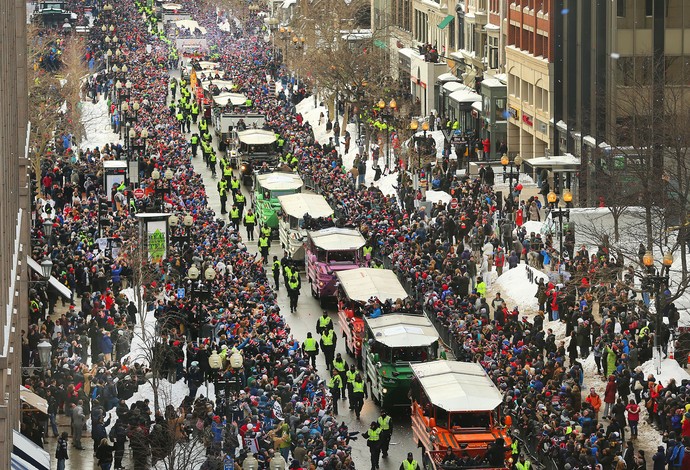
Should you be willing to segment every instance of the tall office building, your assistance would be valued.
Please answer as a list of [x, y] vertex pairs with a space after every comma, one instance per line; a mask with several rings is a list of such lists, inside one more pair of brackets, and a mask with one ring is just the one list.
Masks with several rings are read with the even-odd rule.
[[580, 159], [580, 166], [577, 196], [581, 203], [594, 204], [606, 187], [607, 175], [615, 177], [612, 173], [625, 166], [624, 157], [617, 154], [636, 140], [634, 120], [644, 119], [651, 123], [663, 118], [665, 103], [669, 98], [669, 90], [678, 91], [688, 87], [687, 77], [690, 72], [690, 3], [685, 0], [583, 0], [565, 2], [560, 14], [554, 15], [557, 48], [554, 63], [554, 153], [558, 155], [571, 154]]
[[0, 173], [0, 394], [0, 469], [16, 468], [11, 463], [17, 456], [14, 448], [16, 432], [20, 429], [21, 341], [21, 329], [26, 327], [28, 315], [27, 272], [26, 257], [30, 249], [29, 206], [30, 191], [28, 181], [25, 154], [27, 129], [26, 0], [2, 0], [0, 5], [0, 153], [2, 160]]

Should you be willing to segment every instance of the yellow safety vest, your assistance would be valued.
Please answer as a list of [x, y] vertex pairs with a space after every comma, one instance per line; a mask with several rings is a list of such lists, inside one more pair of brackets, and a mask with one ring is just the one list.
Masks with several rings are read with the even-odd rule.
[[238, 219], [240, 217], [239, 210], [240, 209], [235, 208], [230, 210], [230, 217], [234, 219]]
[[403, 470], [417, 470], [418, 464], [416, 460], [414, 460], [410, 462], [406, 459], [402, 461]]
[[219, 184], [219, 190], [220, 196], [225, 196], [227, 189], [227, 182], [225, 181], [220, 181]]
[[322, 335], [321, 338], [322, 341], [324, 346], [329, 346], [333, 345], [334, 333], [332, 329], [328, 331], [328, 333]]
[[306, 338], [304, 342], [304, 350], [308, 352], [316, 351], [317, 347], [316, 339], [312, 338]]
[[390, 416], [386, 416], [385, 418], [383, 417], [379, 417], [377, 421], [380, 426], [381, 430], [385, 431], [390, 429]]
[[368, 435], [367, 441], [378, 441], [380, 435], [381, 429], [379, 428], [375, 430], [370, 429], [367, 431]]
[[324, 328], [328, 326], [332, 323], [332, 321], [330, 317], [326, 317], [324, 318], [323, 316], [319, 318], [319, 324], [320, 328]]
[[264, 237], [260, 237], [262, 238], [259, 238], [259, 246], [263, 248], [264, 247], [268, 247], [269, 245], [269, 243], [268, 238]]
[[347, 383], [352, 384], [354, 384], [356, 376], [356, 371], [352, 371], [348, 370], [346, 373]]
[[231, 180], [230, 184], [232, 189], [239, 189], [240, 185], [240, 184], [239, 180], [235, 179], [236, 180]]
[[356, 393], [364, 393], [364, 383], [363, 381], [359, 382], [355, 381], [353, 383], [353, 392]]
[[333, 363], [334, 368], [340, 372], [346, 371], [345, 362], [344, 360], [338, 361], [336, 358], [335, 360], [334, 358]]
[[343, 385], [341, 377], [339, 375], [335, 375], [330, 378], [330, 379], [328, 383], [328, 387], [331, 388], [343, 388]]
[[253, 214], [247, 214], [244, 219], [246, 224], [254, 224], [255, 222], [255, 215]]
[[235, 202], [238, 203], [244, 203], [246, 200], [245, 196], [243, 194], [239, 193], [235, 196]]
[[299, 286], [299, 280], [296, 275], [289, 280], [288, 285], [290, 289], [297, 289]]

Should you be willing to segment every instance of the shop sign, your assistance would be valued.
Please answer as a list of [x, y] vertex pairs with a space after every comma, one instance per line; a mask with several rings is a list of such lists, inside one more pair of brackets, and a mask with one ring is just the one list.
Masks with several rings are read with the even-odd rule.
[[509, 115], [512, 119], [518, 119], [519, 113], [519, 112], [516, 108], [512, 107], [508, 107], [508, 109], [507, 111]]
[[532, 116], [529, 115], [523, 112], [522, 115], [522, 122], [530, 126], [531, 126], [535, 125], [533, 123]]

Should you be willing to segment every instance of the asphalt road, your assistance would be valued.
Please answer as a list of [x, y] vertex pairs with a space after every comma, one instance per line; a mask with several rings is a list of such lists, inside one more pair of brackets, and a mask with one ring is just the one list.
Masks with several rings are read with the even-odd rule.
[[[323, 311], [318, 301], [311, 296], [307, 277], [303, 273], [301, 294], [299, 299], [297, 313], [290, 313], [289, 301], [285, 287], [281, 285], [278, 294], [278, 303], [296, 339], [303, 341], [309, 331], [318, 339], [315, 329], [316, 321]], [[388, 459], [381, 459], [381, 470], [397, 470], [409, 451], [414, 452], [416, 459], [421, 463], [421, 453], [414, 444], [409, 415], [409, 408], [405, 407], [392, 412], [393, 431]], [[349, 411], [347, 402], [340, 401], [339, 420], [345, 422], [351, 431], [365, 432], [370, 423], [380, 417], [380, 410], [371, 399], [365, 401], [359, 421], [353, 411]], [[217, 182], [222, 173], [217, 166], [217, 178], [213, 178], [206, 166], [199, 151], [198, 156], [192, 159], [195, 171], [202, 175], [206, 189], [209, 205], [215, 211], [217, 216], [229, 220], [227, 215], [221, 216], [219, 194], [217, 190]], [[361, 469], [368, 468], [370, 460], [368, 447], [364, 438], [352, 442], [352, 453], [356, 466]], [[317, 360], [317, 368], [321, 377], [327, 377], [328, 372], [323, 354], [320, 354]], [[346, 355], [343, 339], [339, 337], [335, 350], [341, 353], [343, 358], [352, 363], [352, 358]], [[282, 258], [282, 251], [277, 240], [273, 240], [269, 256], [269, 261], [274, 254]], [[335, 332], [339, 331], [337, 311], [334, 306], [329, 308], [329, 314], [334, 324]], [[258, 253], [257, 241], [259, 236], [255, 233], [255, 242], [244, 241], [251, 253]], [[251, 200], [249, 188], [242, 186], [241, 188], [249, 204]], [[245, 228], [240, 227], [241, 236], [246, 239]], [[172, 70], [171, 75], [179, 78], [179, 72]], [[214, 147], [217, 147], [217, 139], [214, 133]], [[192, 123], [192, 133], [198, 130]], [[231, 207], [231, 196], [226, 207]], [[219, 161], [221, 153], [217, 152]]]

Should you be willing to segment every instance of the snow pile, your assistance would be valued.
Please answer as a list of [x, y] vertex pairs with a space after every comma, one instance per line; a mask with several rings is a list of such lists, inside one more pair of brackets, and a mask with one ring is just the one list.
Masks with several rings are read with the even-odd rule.
[[670, 379], [675, 379], [676, 383], [680, 384], [682, 380], [690, 379], [690, 374], [680, 366], [676, 360], [672, 359], [666, 359], [661, 362], [661, 374], [657, 373], [657, 359], [653, 359], [646, 362], [641, 365], [642, 370], [646, 377], [651, 374], [656, 378], [657, 382], [666, 385], [669, 383]]
[[85, 135], [84, 139], [80, 144], [81, 149], [87, 149], [102, 148], [107, 144], [120, 142], [119, 134], [112, 132], [108, 107], [107, 100], [101, 98], [95, 105], [90, 101], [81, 101], [82, 121], [85, 129]]
[[537, 306], [535, 295], [537, 291], [536, 281], [540, 278], [548, 280], [547, 276], [539, 270], [533, 270], [535, 274], [535, 283], [531, 283], [527, 277], [527, 266], [524, 264], [519, 264], [516, 268], [508, 270], [504, 269], [503, 274], [497, 278], [492, 288], [492, 291], [501, 293], [501, 295], [506, 301], [509, 307], [517, 306], [519, 311], [525, 313], [536, 313]]

